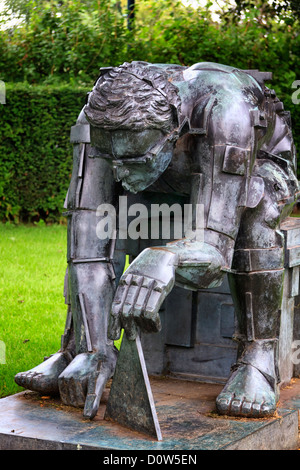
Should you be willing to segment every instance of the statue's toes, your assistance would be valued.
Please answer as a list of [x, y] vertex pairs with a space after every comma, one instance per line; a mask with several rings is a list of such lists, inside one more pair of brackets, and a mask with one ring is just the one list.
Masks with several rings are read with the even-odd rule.
[[234, 398], [234, 394], [227, 392], [223, 393], [222, 393], [217, 397], [216, 402], [217, 409], [220, 414], [224, 415], [229, 414], [229, 411], [231, 407], [231, 403]]
[[276, 410], [276, 402], [274, 401], [275, 402], [263, 403], [261, 406], [261, 410], [260, 415], [266, 417], [274, 415], [274, 414]]
[[254, 397], [253, 400], [249, 399], [243, 401], [239, 416], [243, 416], [247, 417], [258, 418], [265, 417], [274, 413], [274, 410], [273, 405], [275, 406], [275, 404], [265, 404], [263, 399], [260, 401], [256, 401]]
[[252, 412], [252, 401], [248, 400], [245, 399], [242, 404], [241, 411], [241, 412], [243, 415], [244, 416], [250, 416]]
[[245, 397], [238, 397], [235, 393], [225, 392], [220, 394], [216, 401], [217, 411], [218, 409], [219, 414], [225, 415], [236, 416], [245, 416], [251, 413], [251, 409], [252, 403], [247, 401], [245, 401]]
[[236, 397], [232, 399], [230, 406], [230, 415], [235, 416], [240, 416], [242, 413], [243, 415], [243, 406], [244, 398], [240, 398]]
[[29, 371], [25, 372], [17, 373], [14, 379], [17, 384], [22, 387], [39, 393], [49, 394], [53, 394], [57, 393], [57, 387], [56, 382], [54, 377], [50, 377], [46, 375], [41, 372], [35, 371]]
[[25, 383], [25, 373], [21, 372], [15, 375], [14, 379], [17, 384], [18, 385], [22, 387], [24, 387]]
[[26, 372], [18, 373], [15, 377], [15, 382], [19, 385], [25, 388], [30, 388], [32, 384], [32, 380], [36, 373], [30, 371]]
[[237, 397], [234, 393], [225, 392], [220, 394], [216, 401], [217, 410], [219, 414], [224, 415], [240, 417], [249, 417], [256, 418], [269, 417], [273, 415], [276, 410], [276, 401], [271, 399], [267, 401], [263, 399], [260, 401], [251, 400], [250, 398], [241, 397]]
[[249, 416], [255, 418], [260, 418], [269, 417], [273, 415], [276, 410], [276, 400], [272, 400], [272, 398], [270, 398], [266, 401], [263, 396], [261, 399], [256, 399], [254, 398], [252, 402], [248, 400], [247, 404], [243, 405], [243, 407], [241, 415], [244, 416]]

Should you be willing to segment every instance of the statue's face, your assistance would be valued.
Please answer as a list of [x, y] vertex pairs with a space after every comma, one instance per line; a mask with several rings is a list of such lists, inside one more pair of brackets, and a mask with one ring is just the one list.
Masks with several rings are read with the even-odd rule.
[[162, 131], [154, 129], [143, 130], [141, 131], [117, 130], [109, 131], [97, 128], [91, 126], [91, 143], [99, 152], [101, 157], [107, 158], [113, 169], [116, 181], [121, 181], [124, 188], [134, 193], [140, 192], [151, 185], [165, 170], [169, 164], [172, 158], [174, 145]]

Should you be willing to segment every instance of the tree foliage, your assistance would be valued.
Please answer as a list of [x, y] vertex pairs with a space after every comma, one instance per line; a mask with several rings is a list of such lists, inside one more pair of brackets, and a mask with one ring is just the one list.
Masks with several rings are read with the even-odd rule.
[[[9, 30], [2, 30], [0, 40], [0, 78], [6, 81], [27, 81], [31, 83], [66, 81], [86, 82], [90, 83], [94, 78], [103, 59], [114, 57], [117, 62], [122, 61], [124, 57], [124, 50], [129, 34], [124, 23], [124, 18], [119, 2], [112, 0], [88, 0], [84, 2], [79, 0], [45, 1], [31, 0], [23, 3], [18, 0], [9, 2], [11, 7], [23, 17], [24, 21], [16, 27]], [[7, 21], [7, 13], [2, 22]]]
[[291, 24], [294, 18], [300, 19], [300, 5], [298, 0], [273, 0], [269, 1], [259, 0], [235, 0], [235, 6], [228, 8], [224, 14], [224, 16], [231, 17], [231, 20], [235, 21], [240, 19], [251, 10], [255, 10], [257, 15], [257, 19], [267, 27], [271, 26], [270, 19], [283, 20], [287, 24]]
[[299, 41], [299, 23], [295, 16], [299, 9], [298, 1], [286, 0], [267, 2], [260, 0], [237, 0], [235, 8], [225, 8], [220, 14], [221, 22], [213, 22], [209, 8], [213, 2], [208, 2], [207, 6], [195, 8], [187, 7], [177, 0], [136, 0], [135, 24], [132, 31], [128, 31], [126, 17], [126, 2], [118, 0], [6, 0], [6, 4], [15, 13], [26, 19], [17, 27], [1, 31], [0, 40], [0, 79], [7, 81], [26, 81], [30, 83], [52, 83], [64, 81], [71, 83], [91, 84], [96, 77], [100, 66], [117, 65], [123, 61], [142, 60], [157, 62], [174, 62], [187, 65], [203, 60], [218, 61], [244, 68], [254, 68], [269, 67], [276, 73], [290, 73], [289, 80], [298, 73]]

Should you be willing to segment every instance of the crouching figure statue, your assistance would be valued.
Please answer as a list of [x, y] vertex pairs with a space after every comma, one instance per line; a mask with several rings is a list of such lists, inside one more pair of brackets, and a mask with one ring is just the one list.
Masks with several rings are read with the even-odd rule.
[[[274, 414], [279, 396], [279, 376], [276, 362], [283, 276], [284, 243], [279, 223], [289, 215], [297, 198], [298, 184], [295, 174], [296, 157], [289, 116], [276, 96], [263, 82], [269, 75], [255, 71], [245, 71], [214, 63], [198, 63], [190, 67], [142, 62], [133, 62], [114, 67], [103, 68], [71, 133], [74, 150], [73, 172], [66, 203], [68, 222], [68, 269], [66, 280], [67, 323], [60, 350], [34, 369], [17, 374], [15, 380], [21, 386], [43, 393], [59, 393], [65, 404], [84, 407], [84, 416], [95, 416], [104, 385], [114, 372], [117, 356], [113, 341], [119, 337], [123, 328], [128, 339], [134, 339], [139, 331], [153, 333], [161, 329], [159, 310], [164, 300], [175, 284], [191, 290], [215, 287], [228, 275], [237, 318], [238, 357], [226, 384], [216, 401], [219, 413], [235, 416], [264, 417]], [[133, 201], [142, 193], [150, 200], [158, 195], [162, 202], [172, 195], [204, 207], [202, 240], [187, 236], [153, 248], [152, 243], [138, 255], [123, 274], [126, 250], [122, 253], [114, 248], [121, 233], [104, 239], [97, 234], [98, 207], [107, 204], [117, 208], [120, 195], [129, 195]]]

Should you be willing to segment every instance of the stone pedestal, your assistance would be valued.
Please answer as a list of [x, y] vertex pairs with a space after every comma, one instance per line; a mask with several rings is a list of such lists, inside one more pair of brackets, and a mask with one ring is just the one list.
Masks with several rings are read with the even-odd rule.
[[[242, 419], [217, 416], [215, 412], [215, 399], [223, 386], [216, 384], [209, 384], [162, 378], [151, 378], [151, 385], [162, 434], [162, 442], [150, 437], [122, 426], [114, 422], [103, 420], [110, 388], [106, 389], [97, 415], [93, 421], [84, 419], [81, 410], [63, 406], [60, 401], [39, 396], [33, 392], [24, 392], [0, 400], [0, 450], [96, 450], [109, 451], [112, 457], [116, 451], [125, 456], [127, 451], [143, 451], [146, 453], [137, 454], [138, 459], [146, 461], [148, 455], [187, 451], [192, 455], [196, 455], [198, 450], [289, 450], [298, 448], [298, 414], [300, 390], [300, 379], [296, 380], [293, 386], [283, 391], [279, 408], [276, 417], [269, 419]], [[98, 454], [98, 463], [101, 463], [101, 454]]]

